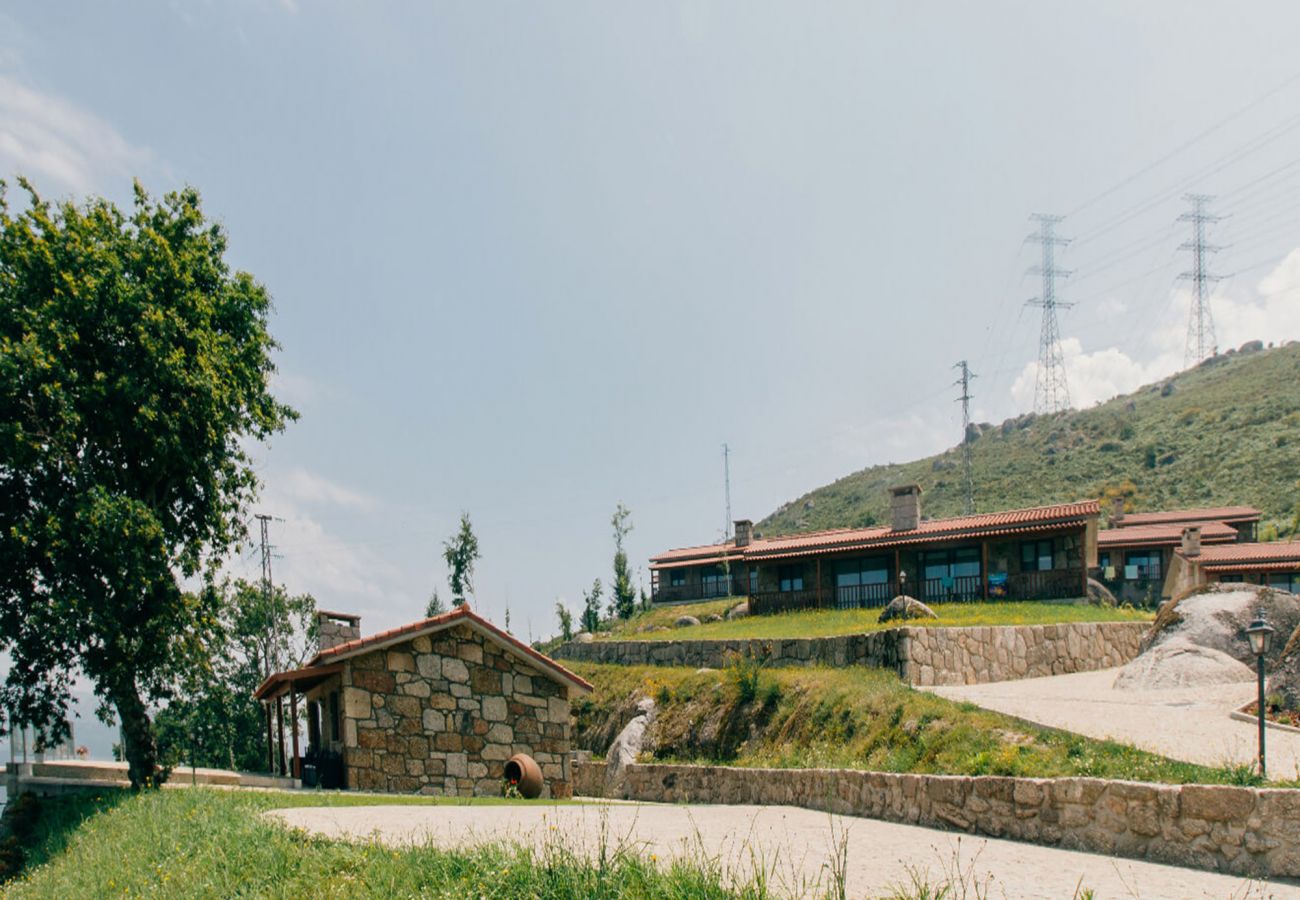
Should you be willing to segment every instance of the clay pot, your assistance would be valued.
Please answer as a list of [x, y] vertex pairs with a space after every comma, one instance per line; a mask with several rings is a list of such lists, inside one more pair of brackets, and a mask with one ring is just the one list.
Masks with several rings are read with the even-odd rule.
[[528, 754], [519, 753], [511, 757], [506, 763], [504, 769], [504, 777], [507, 784], [513, 782], [520, 795], [527, 799], [534, 799], [540, 796], [543, 786], [543, 776], [540, 768], [534, 759]]

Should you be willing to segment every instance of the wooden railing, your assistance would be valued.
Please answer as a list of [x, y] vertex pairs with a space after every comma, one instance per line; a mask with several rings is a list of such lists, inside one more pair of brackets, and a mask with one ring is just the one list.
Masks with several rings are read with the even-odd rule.
[[1085, 572], [1081, 569], [1075, 568], [1021, 573], [1010, 575], [1007, 582], [1007, 599], [1024, 600], [1045, 600], [1074, 598], [1085, 594]]
[[948, 579], [927, 579], [923, 582], [921, 599], [926, 602], [968, 602], [982, 600], [984, 596], [983, 578], [977, 574], [972, 576], [961, 576]]
[[679, 586], [658, 585], [652, 588], [652, 602], [659, 603], [692, 602], [713, 599], [718, 599], [731, 596], [744, 597], [748, 595], [748, 583], [740, 579], [733, 579], [729, 589], [725, 584], [719, 589], [710, 585], [707, 590], [703, 583], [697, 582]]
[[833, 598], [833, 592], [824, 592], [819, 596], [817, 589], [805, 589], [794, 591], [780, 591], [754, 592], [749, 599], [750, 614], [761, 615], [817, 608], [829, 602], [828, 598]]
[[892, 582], [844, 586], [839, 586], [834, 589], [835, 604], [840, 608], [869, 608], [885, 606], [899, 593], [897, 583]]

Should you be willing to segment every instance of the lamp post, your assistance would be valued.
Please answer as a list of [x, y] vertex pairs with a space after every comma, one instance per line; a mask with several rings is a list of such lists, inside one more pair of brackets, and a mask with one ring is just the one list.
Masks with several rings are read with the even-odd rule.
[[1259, 609], [1255, 618], [1246, 629], [1246, 633], [1252, 653], [1257, 657], [1258, 700], [1257, 708], [1258, 716], [1258, 770], [1261, 778], [1266, 777], [1265, 744], [1266, 711], [1265, 706], [1265, 656], [1269, 651], [1274, 630], [1264, 619], [1264, 611]]

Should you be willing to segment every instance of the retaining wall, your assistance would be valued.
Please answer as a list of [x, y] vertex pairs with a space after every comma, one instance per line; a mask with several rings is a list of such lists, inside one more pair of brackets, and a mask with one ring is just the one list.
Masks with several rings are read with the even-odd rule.
[[662, 640], [570, 642], [560, 647], [555, 654], [558, 658], [599, 663], [722, 668], [732, 654], [757, 653], [770, 648], [769, 666], [862, 665], [893, 670], [912, 685], [923, 686], [980, 683], [1095, 670], [1121, 665], [1137, 656], [1141, 638], [1151, 626], [1143, 621], [1015, 626], [953, 627], [904, 627], [871, 633], [823, 638], [756, 640]]
[[[1300, 790], [1194, 785], [1160, 785], [1086, 778], [1036, 779], [990, 776], [942, 776], [818, 769], [767, 769], [655, 764], [628, 765], [618, 797], [644, 801], [797, 806], [837, 813], [940, 828], [1255, 877], [1300, 878]], [[586, 796], [605, 796], [603, 763], [575, 763], [574, 792]]]

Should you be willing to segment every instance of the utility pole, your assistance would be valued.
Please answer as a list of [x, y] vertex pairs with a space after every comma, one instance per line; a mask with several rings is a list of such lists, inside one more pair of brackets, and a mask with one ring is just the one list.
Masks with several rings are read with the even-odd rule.
[[[256, 514], [260, 529], [260, 546], [262, 570], [262, 590], [265, 609], [269, 615], [273, 591], [272, 572], [272, 557], [273, 547], [269, 538], [269, 525], [274, 517], [268, 514]], [[274, 631], [274, 615], [269, 617], [272, 631], [263, 637], [263, 677], [269, 677], [275, 670], [274, 649], [278, 643], [278, 636]]]
[[1212, 197], [1199, 194], [1188, 194], [1183, 198], [1193, 205], [1190, 211], [1179, 216], [1178, 221], [1191, 221], [1193, 228], [1193, 240], [1181, 244], [1180, 249], [1191, 251], [1193, 256], [1193, 269], [1178, 276], [1193, 282], [1193, 297], [1191, 301], [1185, 355], [1185, 367], [1190, 368], [1217, 353], [1217, 344], [1206, 284], [1219, 280], [1221, 276], [1209, 274], [1206, 270], [1207, 256], [1221, 248], [1206, 243], [1206, 224], [1219, 221], [1222, 217], [1207, 214], [1205, 209]]
[[962, 404], [963, 435], [962, 444], [963, 482], [963, 511], [967, 516], [974, 513], [974, 494], [970, 437], [971, 427], [969, 408], [969, 402], [972, 398], [969, 389], [971, 379], [978, 376], [969, 369], [967, 360], [962, 360], [953, 367], [961, 370], [961, 377], [954, 385], [961, 387], [961, 395], [956, 400]]
[[1058, 308], [1067, 309], [1074, 305], [1056, 299], [1056, 281], [1071, 274], [1068, 270], [1060, 269], [1055, 262], [1055, 247], [1069, 243], [1068, 239], [1057, 236], [1054, 230], [1061, 216], [1036, 214], [1030, 217], [1039, 223], [1040, 231], [1027, 239], [1041, 243], [1042, 253], [1041, 264], [1028, 270], [1042, 276], [1042, 292], [1039, 297], [1028, 301], [1027, 305], [1041, 307], [1042, 317], [1034, 408], [1037, 413], [1052, 413], [1069, 409], [1070, 401], [1056, 312]]
[[732, 518], [729, 470], [729, 444], [723, 443], [724, 469], [725, 520], [724, 527], [724, 543], [731, 538]]

